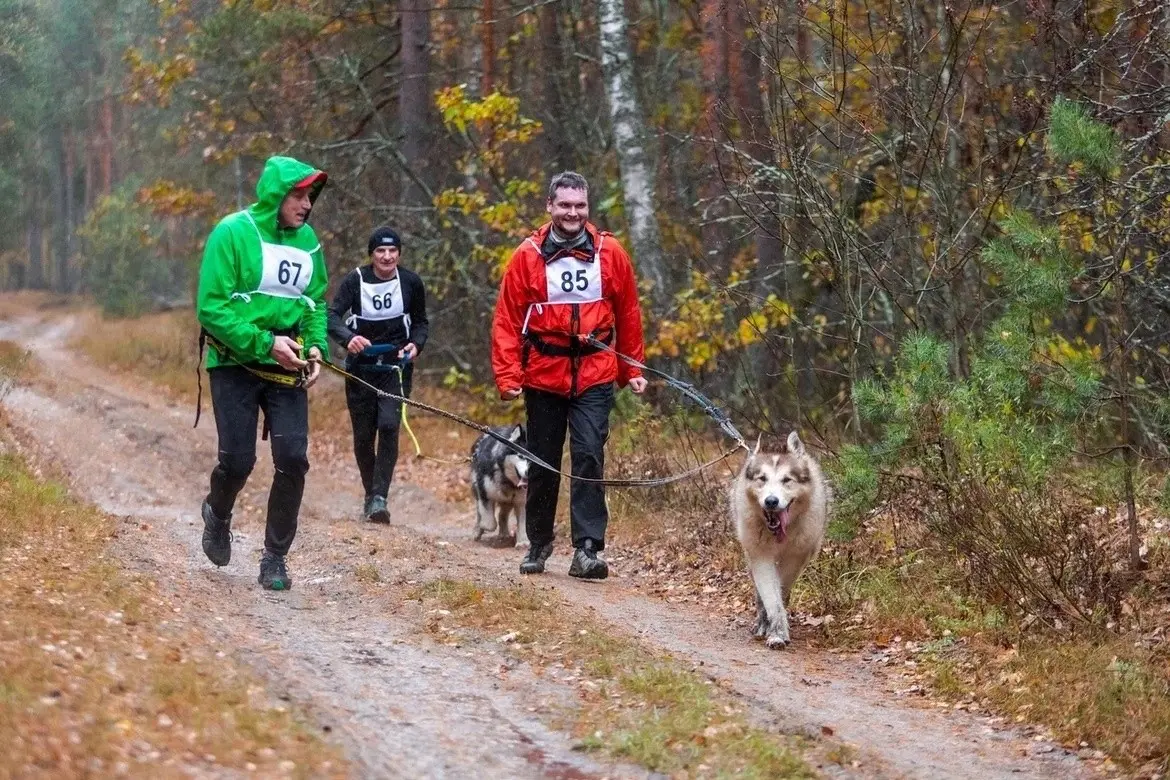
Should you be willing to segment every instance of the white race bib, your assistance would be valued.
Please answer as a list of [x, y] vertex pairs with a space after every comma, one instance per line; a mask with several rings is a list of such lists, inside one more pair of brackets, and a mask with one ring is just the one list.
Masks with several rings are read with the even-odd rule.
[[262, 242], [263, 273], [260, 284], [256, 292], [283, 298], [301, 298], [312, 277], [313, 271], [313, 259], [310, 253], [296, 247]]
[[571, 257], [563, 257], [545, 265], [546, 267], [547, 303], [584, 303], [602, 299], [601, 266], [598, 257], [590, 262]]
[[361, 319], [375, 321], [387, 320], [402, 317], [405, 313], [403, 297], [401, 292], [400, 277], [388, 281], [371, 284], [361, 280]]
[[263, 236], [250, 213], [246, 210], [243, 212], [256, 230], [261, 249], [262, 263], [262, 274], [259, 287], [251, 293], [241, 293], [233, 294], [248, 300], [248, 295], [259, 293], [281, 298], [304, 299], [310, 308], [315, 308], [312, 300], [304, 296], [304, 292], [311, 280], [313, 273], [313, 258], [310, 252], [291, 246], [265, 242]]

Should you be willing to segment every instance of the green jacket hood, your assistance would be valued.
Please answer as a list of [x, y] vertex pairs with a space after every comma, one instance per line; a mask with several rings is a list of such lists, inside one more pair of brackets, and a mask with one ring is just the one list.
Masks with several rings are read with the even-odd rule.
[[328, 179], [326, 173], [294, 158], [274, 155], [267, 160], [256, 187], [257, 201], [249, 210], [257, 224], [275, 230], [277, 225], [277, 217], [282, 200], [295, 186], [308, 184], [310, 188], [310, 200], [314, 203]]

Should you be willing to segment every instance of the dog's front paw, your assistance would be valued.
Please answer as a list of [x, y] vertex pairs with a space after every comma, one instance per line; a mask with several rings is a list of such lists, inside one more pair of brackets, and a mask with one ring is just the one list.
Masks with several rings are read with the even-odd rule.
[[765, 618], [759, 618], [757, 621], [752, 633], [755, 639], [763, 639], [768, 633], [768, 624]]
[[766, 646], [771, 649], [783, 649], [790, 643], [790, 639], [787, 633], [773, 632], [768, 634], [765, 640]]
[[484, 536], [485, 530], [477, 526], [474, 530], [473, 535], [473, 541], [479, 541]]

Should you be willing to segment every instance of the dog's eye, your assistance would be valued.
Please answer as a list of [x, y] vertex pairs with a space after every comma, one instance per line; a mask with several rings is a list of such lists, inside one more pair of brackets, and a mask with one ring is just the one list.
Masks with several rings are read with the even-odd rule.
[[792, 477], [786, 476], [781, 480], [781, 484], [787, 485], [791, 484], [793, 481]]
[[761, 484], [767, 483], [767, 479], [766, 475], [760, 474], [755, 477], [755, 481]]

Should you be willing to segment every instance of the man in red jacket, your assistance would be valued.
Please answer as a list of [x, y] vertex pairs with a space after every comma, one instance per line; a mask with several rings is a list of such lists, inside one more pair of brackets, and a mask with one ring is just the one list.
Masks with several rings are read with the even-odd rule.
[[[636, 281], [629, 255], [611, 233], [600, 231], [588, 221], [588, 184], [578, 172], [562, 172], [551, 179], [546, 206], [551, 219], [517, 247], [505, 271], [495, 312], [492, 335], [492, 364], [498, 390], [505, 401], [524, 395], [527, 418], [527, 448], [552, 466], [560, 464], [568, 426], [572, 476], [602, 479], [609, 415], [614, 402], [615, 382], [641, 394], [647, 385], [639, 370], [620, 360], [613, 353], [582, 341], [590, 335], [640, 362], [644, 360], [643, 334]], [[586, 579], [604, 579], [608, 574], [608, 564], [596, 554], [602, 550], [609, 515], [602, 486], [574, 480], [570, 490], [570, 516], [574, 554], [569, 575]], [[542, 573], [551, 551], [560, 477], [535, 465], [530, 472], [526, 510], [526, 528], [531, 547], [519, 568], [522, 574]]]

